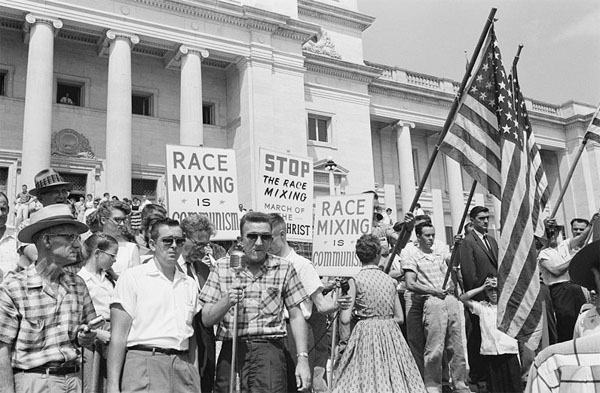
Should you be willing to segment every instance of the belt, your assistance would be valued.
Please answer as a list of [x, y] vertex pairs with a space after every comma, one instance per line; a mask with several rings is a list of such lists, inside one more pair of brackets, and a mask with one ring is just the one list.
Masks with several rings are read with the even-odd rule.
[[249, 336], [251, 337], [245, 337], [239, 338], [240, 342], [249, 344], [250, 343], [269, 343], [282, 345], [285, 343], [284, 338], [285, 337], [253, 337]]
[[128, 347], [128, 350], [135, 350], [155, 353], [159, 353], [169, 355], [184, 355], [188, 354], [188, 350], [179, 350], [168, 348], [162, 348], [143, 345], [134, 345], [136, 346]]
[[27, 373], [34, 373], [56, 375], [65, 375], [70, 374], [79, 373], [81, 369], [79, 365], [74, 365], [70, 366], [65, 366], [51, 367], [41, 366], [29, 369], [12, 368], [14, 374], [22, 372]]

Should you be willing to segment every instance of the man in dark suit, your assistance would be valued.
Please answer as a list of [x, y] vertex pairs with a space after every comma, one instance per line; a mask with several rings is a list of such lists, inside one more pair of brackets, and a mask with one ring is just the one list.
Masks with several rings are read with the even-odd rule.
[[[498, 260], [498, 246], [496, 240], [488, 235], [489, 211], [485, 206], [475, 206], [470, 212], [470, 219], [474, 229], [466, 235], [459, 248], [460, 264], [465, 291], [482, 286], [488, 275], [497, 276]], [[467, 329], [467, 348], [469, 360], [471, 383], [485, 384], [485, 359], [480, 355], [481, 335], [478, 316], [467, 312], [471, 325], [471, 329]], [[486, 300], [482, 297], [474, 299], [480, 301]]]

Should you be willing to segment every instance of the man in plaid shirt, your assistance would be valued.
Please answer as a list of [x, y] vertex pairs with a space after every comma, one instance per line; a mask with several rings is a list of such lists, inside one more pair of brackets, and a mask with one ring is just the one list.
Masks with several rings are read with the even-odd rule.
[[271, 226], [268, 215], [258, 212], [248, 212], [241, 220], [241, 242], [244, 252], [240, 268], [233, 269], [230, 265], [230, 257], [221, 258], [210, 274], [207, 281], [200, 294], [200, 302], [203, 306], [202, 313], [202, 322], [207, 326], [218, 324], [217, 339], [224, 342], [218, 359], [215, 392], [228, 392], [234, 321], [234, 304], [239, 303], [237, 367], [240, 377], [242, 391], [259, 392], [287, 392], [286, 365], [284, 351], [284, 338], [287, 333], [283, 314], [284, 306], [288, 309], [291, 326], [297, 349], [298, 362], [295, 373], [298, 390], [306, 390], [310, 388], [310, 371], [308, 361], [306, 332], [307, 326], [299, 305], [307, 299], [307, 295], [294, 268], [289, 261], [266, 253], [272, 241]]
[[0, 286], [0, 392], [81, 392], [81, 386], [79, 356], [80, 352], [79, 345], [91, 346], [96, 335], [87, 324], [95, 317], [95, 311], [85, 282], [76, 275], [63, 271], [63, 267], [75, 261], [80, 247], [80, 234], [87, 231], [87, 226], [73, 218], [69, 206], [62, 204], [45, 207], [32, 216], [30, 225], [21, 230], [18, 235], [19, 241], [36, 244], [38, 261], [19, 272], [11, 272]]

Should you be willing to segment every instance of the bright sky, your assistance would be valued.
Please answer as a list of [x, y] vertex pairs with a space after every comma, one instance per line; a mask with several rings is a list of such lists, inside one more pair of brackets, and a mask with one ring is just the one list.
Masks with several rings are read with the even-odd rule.
[[461, 81], [465, 70], [465, 49], [470, 58], [491, 8], [497, 7], [496, 35], [499, 41], [505, 67], [508, 71], [519, 44], [524, 44], [518, 67], [520, 84], [525, 96], [553, 104], [561, 104], [571, 100], [596, 106], [600, 101], [600, 0], [520, 0], [492, 1], [484, 0], [358, 0], [360, 11], [377, 19], [364, 33], [364, 58], [369, 61], [380, 63], [440, 77]]

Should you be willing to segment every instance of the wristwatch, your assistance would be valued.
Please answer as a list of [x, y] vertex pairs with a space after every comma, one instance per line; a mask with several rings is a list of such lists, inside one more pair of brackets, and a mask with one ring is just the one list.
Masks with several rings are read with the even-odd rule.
[[309, 356], [307, 352], [299, 352], [301, 353], [297, 353], [297, 357], [304, 357], [308, 358]]

